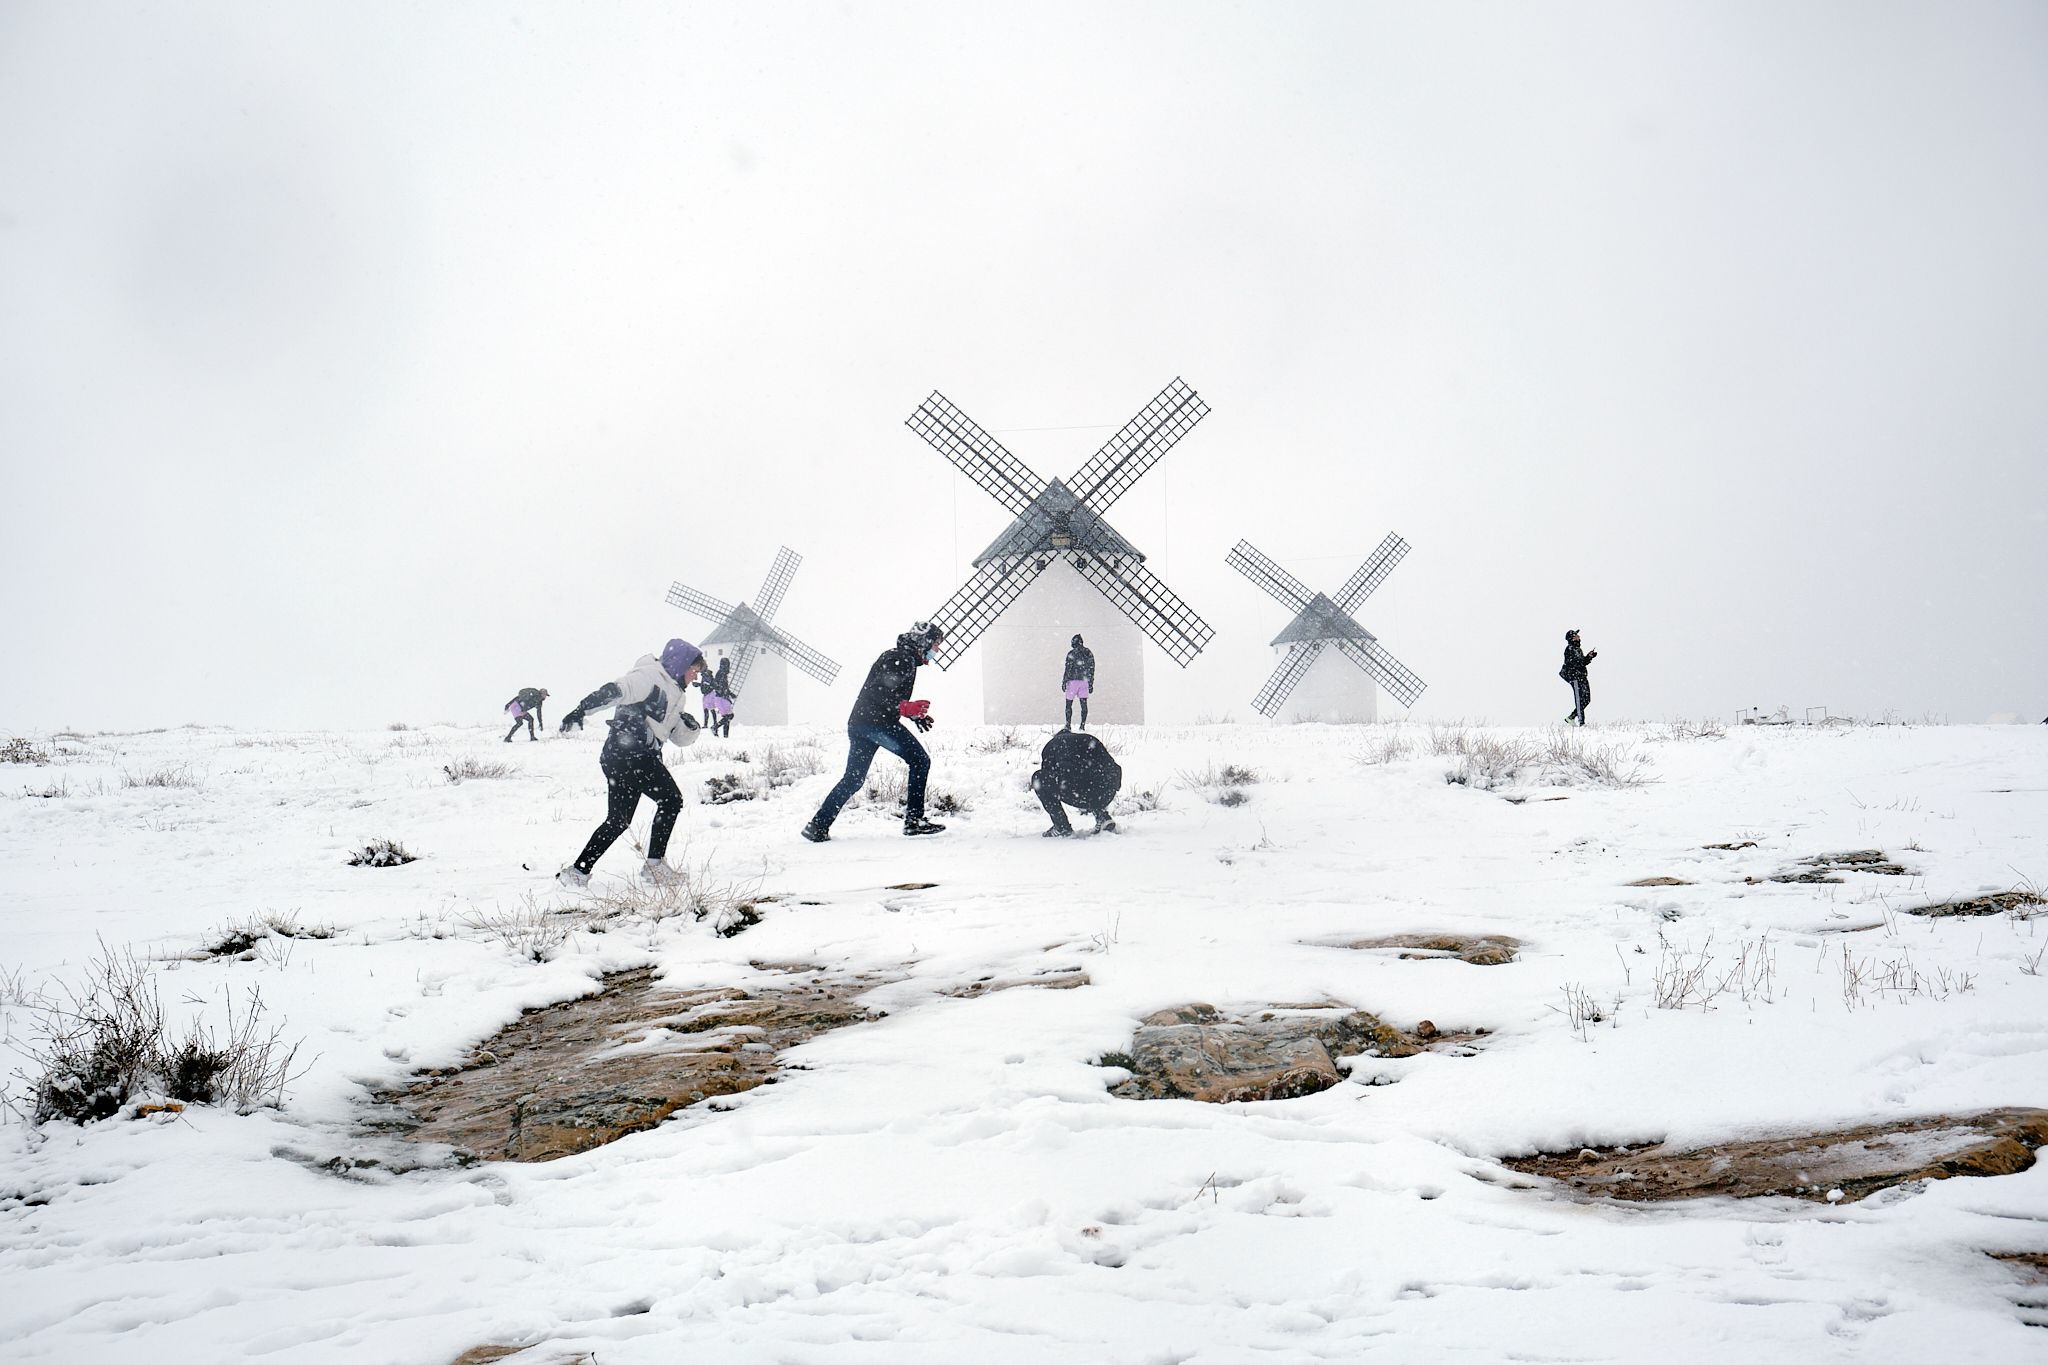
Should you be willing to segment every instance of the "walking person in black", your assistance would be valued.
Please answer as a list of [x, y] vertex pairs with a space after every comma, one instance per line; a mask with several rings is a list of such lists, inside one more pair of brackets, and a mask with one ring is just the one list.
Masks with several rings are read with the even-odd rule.
[[504, 707], [505, 713], [513, 717], [513, 723], [505, 738], [505, 742], [511, 743], [522, 722], [527, 728], [530, 742], [537, 740], [536, 720], [543, 729], [542, 706], [550, 694], [547, 689], [525, 688], [520, 691]]
[[1567, 630], [1563, 664], [1558, 675], [1573, 689], [1574, 708], [1565, 719], [1565, 723], [1584, 727], [1586, 709], [1591, 699], [1588, 671], [1590, 663], [1599, 655], [1597, 651], [1587, 652], [1582, 649], [1578, 629]]
[[689, 709], [685, 688], [701, 669], [703, 653], [694, 643], [672, 638], [657, 657], [644, 655], [627, 675], [592, 692], [562, 718], [560, 730], [581, 729], [588, 711], [614, 706], [598, 761], [607, 783], [607, 814], [574, 862], [556, 875], [563, 885], [585, 887], [597, 861], [629, 826], [640, 797], [649, 795], [656, 804], [642, 876], [661, 885], [674, 881], [677, 874], [665, 862], [666, 847], [683, 804], [682, 794], [663, 760], [663, 741], [685, 748], [696, 742], [701, 728]]
[[930, 761], [926, 750], [904, 725], [905, 719], [922, 732], [934, 727], [927, 700], [912, 700], [917, 668], [926, 662], [944, 635], [942, 628], [920, 621], [876, 659], [855, 701], [848, 720], [849, 753], [844, 774], [800, 834], [814, 844], [829, 841], [832, 823], [865, 779], [877, 750], [885, 749], [903, 759], [908, 768], [904, 834], [911, 835], [936, 834], [946, 827], [925, 819], [924, 804]]
[[1087, 728], [1088, 700], [1092, 692], [1095, 676], [1095, 661], [1092, 651], [1085, 646], [1082, 636], [1077, 633], [1072, 638], [1071, 647], [1066, 656], [1062, 680], [1062, 688], [1065, 699], [1065, 724], [1067, 729], [1073, 729], [1075, 701], [1080, 705], [1081, 731]]
[[1064, 729], [1049, 739], [1041, 751], [1041, 767], [1031, 775], [1030, 784], [1052, 822], [1043, 837], [1071, 837], [1074, 832], [1063, 807], [1070, 804], [1093, 815], [1097, 834], [1118, 829], [1107, 808], [1121, 788], [1122, 768], [1097, 737]]

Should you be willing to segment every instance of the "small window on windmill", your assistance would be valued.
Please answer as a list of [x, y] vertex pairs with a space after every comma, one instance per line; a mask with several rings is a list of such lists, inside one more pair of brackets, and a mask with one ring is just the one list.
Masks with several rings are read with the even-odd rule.
[[1062, 550], [1071, 549], [1075, 542], [1068, 519], [1063, 515], [1053, 521], [1048, 542], [1053, 548]]

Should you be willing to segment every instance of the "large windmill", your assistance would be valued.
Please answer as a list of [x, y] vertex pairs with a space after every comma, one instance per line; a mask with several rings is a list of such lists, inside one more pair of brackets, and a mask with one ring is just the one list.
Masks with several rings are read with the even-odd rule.
[[1427, 685], [1379, 645], [1377, 638], [1354, 619], [1353, 614], [1411, 548], [1398, 534], [1390, 534], [1333, 597], [1308, 588], [1248, 542], [1240, 539], [1226, 561], [1295, 614], [1291, 623], [1270, 643], [1281, 654], [1275, 669], [1251, 703], [1266, 717], [1287, 720], [1368, 721], [1376, 717], [1374, 682], [1406, 707], [1412, 706]]
[[1102, 520], [1107, 509], [1209, 411], [1193, 390], [1177, 378], [1066, 481], [1042, 479], [935, 390], [906, 423], [1016, 518], [975, 561], [975, 572], [930, 618], [948, 632], [933, 660], [946, 668], [984, 633], [984, 722], [997, 725], [1055, 721], [1060, 713], [1060, 671], [1072, 634], [1084, 635], [1099, 667], [1093, 720], [1138, 723], [1144, 716], [1142, 632], [1184, 668], [1214, 634], [1211, 628], [1144, 566], [1145, 556]]
[[749, 724], [776, 725], [788, 724], [788, 683], [786, 662], [829, 686], [839, 670], [838, 664], [771, 623], [802, 557], [782, 546], [753, 603], [728, 604], [677, 581], [669, 589], [666, 602], [717, 623], [702, 643], [708, 667], [715, 669], [721, 659], [730, 659], [729, 688], [736, 699], [752, 677], [744, 718]]

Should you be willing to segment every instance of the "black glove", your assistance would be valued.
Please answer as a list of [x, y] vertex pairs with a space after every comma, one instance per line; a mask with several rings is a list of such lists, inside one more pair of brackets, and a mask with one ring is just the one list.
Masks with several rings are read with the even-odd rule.
[[692, 716], [686, 713], [680, 717], [682, 723], [687, 729], [696, 730], [702, 728], [697, 720]]
[[585, 721], [585, 714], [579, 709], [571, 709], [562, 719], [559, 728], [560, 732], [566, 733], [572, 729], [582, 729]]
[[927, 732], [935, 726], [935, 720], [927, 714], [909, 717], [912, 724], [921, 732]]

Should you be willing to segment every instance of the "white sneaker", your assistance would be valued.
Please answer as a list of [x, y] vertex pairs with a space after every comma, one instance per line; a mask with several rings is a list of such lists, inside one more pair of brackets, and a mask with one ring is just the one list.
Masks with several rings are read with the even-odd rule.
[[660, 859], [648, 859], [643, 865], [642, 878], [653, 885], [662, 886], [673, 886], [683, 881], [683, 874]]
[[581, 890], [587, 888], [591, 875], [571, 866], [564, 866], [556, 875], [557, 882], [570, 889]]

